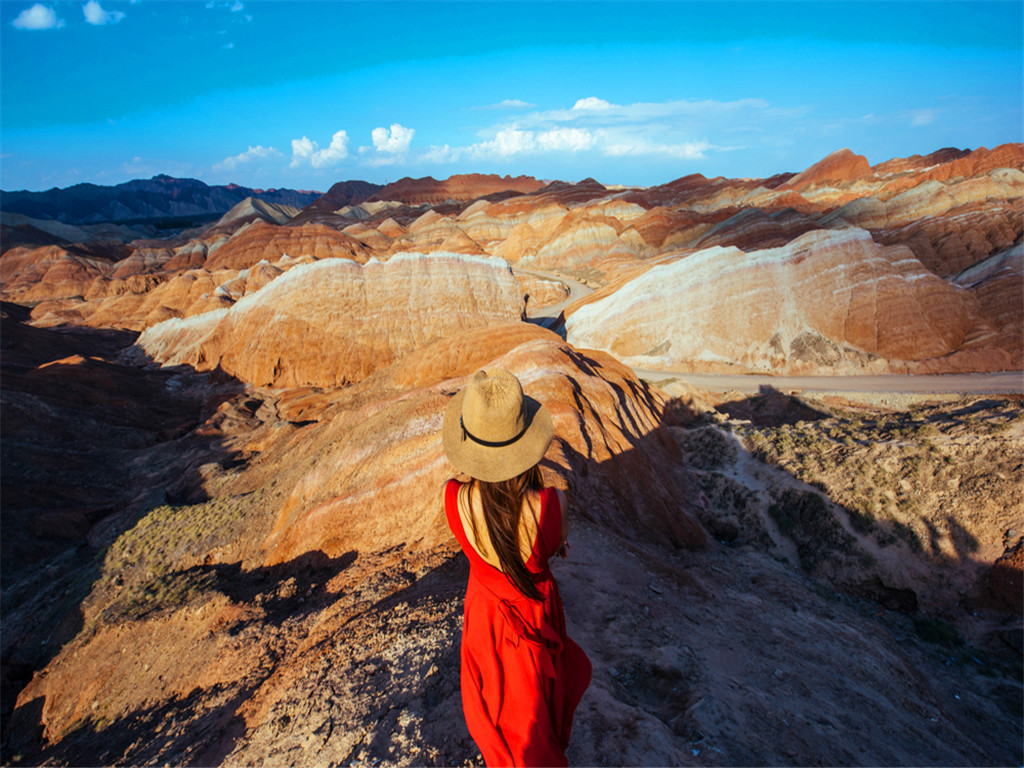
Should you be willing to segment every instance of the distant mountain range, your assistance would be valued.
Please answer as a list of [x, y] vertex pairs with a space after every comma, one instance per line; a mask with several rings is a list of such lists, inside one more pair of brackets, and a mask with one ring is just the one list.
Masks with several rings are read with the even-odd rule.
[[62, 189], [56, 188], [41, 192], [19, 191], [0, 191], [0, 210], [9, 213], [19, 213], [36, 219], [55, 220], [70, 224], [87, 224], [223, 214], [248, 197], [276, 204], [304, 208], [322, 196], [321, 192], [284, 189], [259, 190], [236, 185], [212, 186], [196, 179], [178, 179], [163, 174], [147, 180], [134, 180], [113, 186], [103, 186], [85, 183]]

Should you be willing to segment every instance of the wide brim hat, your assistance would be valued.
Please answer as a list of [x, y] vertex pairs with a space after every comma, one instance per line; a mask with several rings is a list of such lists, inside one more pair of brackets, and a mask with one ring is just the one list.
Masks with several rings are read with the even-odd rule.
[[499, 482], [513, 478], [541, 461], [552, 441], [554, 433], [551, 415], [539, 401], [524, 394], [519, 380], [506, 369], [480, 370], [471, 377], [466, 387], [453, 396], [446, 409], [442, 427], [442, 437], [445, 454], [453, 466], [473, 478], [487, 482]]

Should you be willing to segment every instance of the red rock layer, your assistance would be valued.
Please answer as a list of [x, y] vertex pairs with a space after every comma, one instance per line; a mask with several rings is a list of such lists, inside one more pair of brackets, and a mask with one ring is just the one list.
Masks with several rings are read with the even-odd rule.
[[874, 173], [865, 157], [858, 155], [845, 148], [832, 153], [779, 186], [779, 190], [800, 190], [823, 184], [835, 185], [873, 177]]

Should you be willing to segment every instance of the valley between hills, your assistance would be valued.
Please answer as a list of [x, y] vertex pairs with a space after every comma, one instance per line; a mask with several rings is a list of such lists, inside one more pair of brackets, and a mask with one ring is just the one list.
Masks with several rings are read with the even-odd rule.
[[843, 149], [802, 171], [764, 179], [686, 177], [645, 189], [491, 176], [338, 183], [325, 194], [216, 188], [166, 177], [93, 191], [94, 201], [3, 192], [0, 266], [2, 430], [2, 762], [6, 765], [480, 765], [480, 757], [464, 726], [459, 689], [459, 636], [467, 565], [445, 523], [440, 491], [452, 471], [441, 450], [440, 423], [447, 401], [479, 367], [507, 367], [551, 412], [557, 435], [541, 469], [572, 498], [570, 558], [554, 564], [571, 633], [594, 661], [594, 679], [577, 713], [568, 759], [582, 765], [1020, 765], [1024, 638], [1024, 144], [948, 150], [876, 164]]

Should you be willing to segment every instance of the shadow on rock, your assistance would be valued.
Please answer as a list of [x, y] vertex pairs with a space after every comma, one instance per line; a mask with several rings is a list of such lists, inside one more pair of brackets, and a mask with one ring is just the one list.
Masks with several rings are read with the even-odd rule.
[[748, 421], [757, 427], [776, 427], [785, 424], [791, 425], [803, 421], [817, 421], [829, 418], [828, 414], [811, 407], [796, 397], [787, 395], [768, 385], [761, 385], [759, 394], [745, 399], [727, 402], [717, 406], [716, 410], [732, 418]]

